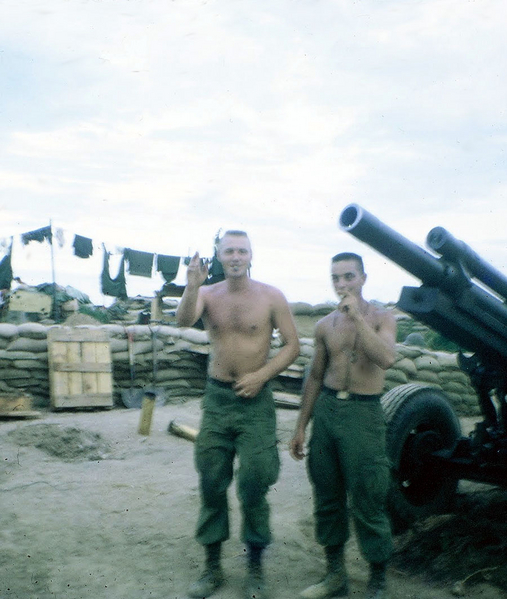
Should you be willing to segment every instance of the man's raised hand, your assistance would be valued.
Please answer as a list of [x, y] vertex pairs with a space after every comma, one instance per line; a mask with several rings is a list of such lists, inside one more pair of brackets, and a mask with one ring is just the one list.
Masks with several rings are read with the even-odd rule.
[[202, 260], [199, 255], [197, 251], [191, 259], [187, 269], [187, 284], [192, 285], [199, 286], [203, 284], [208, 277], [209, 271], [208, 264], [206, 260]]

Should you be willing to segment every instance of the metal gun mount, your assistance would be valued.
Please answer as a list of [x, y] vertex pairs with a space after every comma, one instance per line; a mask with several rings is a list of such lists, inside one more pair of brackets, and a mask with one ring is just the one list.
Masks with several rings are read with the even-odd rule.
[[401, 385], [384, 394], [382, 401], [388, 424], [387, 437], [387, 451], [393, 465], [393, 480], [389, 500], [389, 507], [395, 529], [401, 529], [417, 518], [448, 509], [460, 478], [507, 487], [507, 278], [477, 255], [467, 244], [456, 239], [443, 227], [434, 227], [427, 236], [427, 245], [437, 256], [433, 255], [396, 232], [357, 204], [350, 204], [344, 208], [339, 217], [339, 226], [403, 268], [422, 282], [420, 287], [403, 287], [397, 306], [402, 310], [448, 338], [473, 355], [467, 358], [461, 351], [459, 358], [460, 367], [468, 374], [478, 394], [483, 419], [468, 438], [462, 438], [459, 421], [444, 394], [438, 388], [413, 384]]

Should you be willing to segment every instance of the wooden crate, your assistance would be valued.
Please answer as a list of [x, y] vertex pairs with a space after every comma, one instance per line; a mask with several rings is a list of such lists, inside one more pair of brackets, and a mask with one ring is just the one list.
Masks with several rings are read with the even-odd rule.
[[8, 301], [8, 307], [10, 311], [17, 311], [29, 313], [39, 314], [46, 317], [51, 315], [52, 304], [53, 300], [52, 297], [44, 293], [21, 289], [17, 289], [10, 294]]
[[87, 407], [113, 407], [112, 386], [112, 373], [110, 343], [106, 331], [65, 327], [61, 327], [48, 330], [48, 353], [51, 407], [55, 409]]
[[40, 416], [40, 412], [32, 410], [32, 397], [28, 394], [20, 392], [21, 393], [0, 393], [0, 418], [34, 418]]

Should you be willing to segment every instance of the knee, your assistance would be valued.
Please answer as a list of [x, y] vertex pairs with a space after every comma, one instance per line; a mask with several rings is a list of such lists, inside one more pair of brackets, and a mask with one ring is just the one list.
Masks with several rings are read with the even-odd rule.
[[274, 477], [272, 473], [264, 471], [263, 472], [252, 469], [238, 476], [238, 494], [243, 504], [253, 506], [258, 504], [263, 500], [269, 489], [269, 486], [276, 481], [276, 474]]
[[206, 504], [213, 505], [221, 502], [226, 494], [232, 479], [232, 469], [229, 465], [217, 460], [211, 460], [204, 458], [198, 460], [197, 467], [199, 473], [201, 494]]
[[209, 506], [217, 505], [221, 503], [226, 495], [228, 485], [224, 484], [224, 480], [210, 475], [206, 473], [201, 473], [200, 483], [201, 493], [204, 503]]
[[390, 476], [388, 463], [386, 458], [378, 458], [360, 468], [361, 476], [357, 478], [354, 491], [355, 500], [360, 504], [366, 500], [380, 506], [384, 505], [387, 495], [389, 486]]

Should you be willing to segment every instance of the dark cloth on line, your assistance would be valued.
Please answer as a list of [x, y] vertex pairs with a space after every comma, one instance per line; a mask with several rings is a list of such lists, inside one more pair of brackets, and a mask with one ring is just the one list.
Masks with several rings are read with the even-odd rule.
[[10, 289], [13, 277], [12, 264], [12, 240], [11, 245], [7, 254], [3, 258], [0, 262], [0, 289]]
[[158, 254], [157, 257], [157, 271], [161, 273], [165, 281], [168, 283], [172, 282], [176, 277], [178, 272], [181, 258], [178, 256], [174, 256]]
[[148, 278], [152, 276], [152, 270], [154, 257], [154, 253], [139, 251], [127, 248], [125, 251], [124, 256], [128, 263], [128, 271], [130, 275], [148, 277]]
[[106, 295], [116, 297], [122, 299], [127, 299], [125, 272], [124, 269], [125, 256], [123, 254], [122, 256], [118, 274], [115, 279], [111, 278], [109, 270], [109, 255], [106, 249], [104, 247], [104, 254], [103, 269], [101, 275], [101, 289], [103, 294]]
[[23, 245], [27, 245], [29, 242], [33, 241], [42, 242], [47, 239], [51, 245], [52, 241], [52, 235], [51, 226], [47, 226], [42, 228], [25, 233], [21, 235], [21, 238]]
[[221, 262], [214, 256], [211, 263], [209, 270], [209, 276], [205, 283], [208, 285], [217, 283], [224, 280], [225, 276]]
[[93, 253], [93, 244], [91, 239], [75, 234], [73, 245], [75, 255], [80, 258], [89, 258]]

